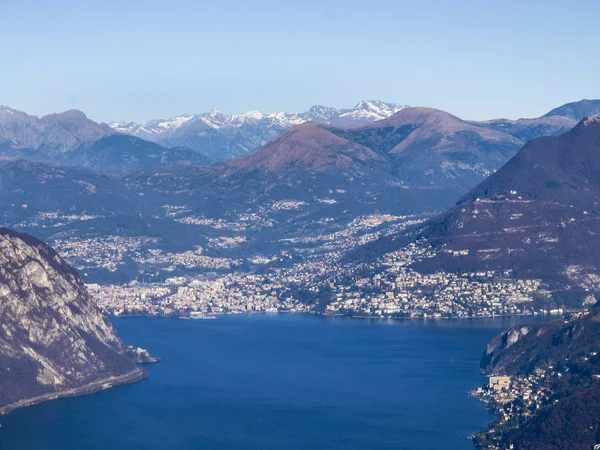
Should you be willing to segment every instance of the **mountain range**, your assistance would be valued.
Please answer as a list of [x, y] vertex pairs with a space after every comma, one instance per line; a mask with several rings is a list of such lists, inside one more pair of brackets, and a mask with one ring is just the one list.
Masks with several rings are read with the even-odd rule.
[[[495, 181], [495, 172], [517, 153], [527, 139], [564, 133], [577, 123], [575, 118], [550, 114], [536, 119], [467, 121], [437, 109], [406, 107], [388, 117], [368, 124], [349, 127], [309, 121], [288, 128], [257, 151], [235, 158], [206, 165], [198, 161], [190, 161], [189, 151], [201, 158], [201, 154], [189, 149], [169, 148], [132, 136], [116, 133], [97, 123], [97, 129], [110, 133], [95, 140], [74, 134], [74, 146], [61, 152], [54, 145], [53, 160], [28, 161], [7, 157], [0, 161], [0, 223], [33, 233], [50, 240], [92, 235], [96, 238], [122, 233], [139, 238], [157, 239], [164, 251], [204, 246], [208, 238], [240, 238], [239, 234], [222, 227], [197, 226], [199, 220], [229, 221], [244, 229], [243, 243], [229, 250], [218, 250], [236, 259], [252, 252], [281, 250], [281, 242], [325, 225], [335, 233], [362, 215], [386, 213], [398, 215], [435, 214], [450, 206], [489, 176]], [[512, 189], [521, 195], [529, 177], [525, 168]], [[36, 143], [23, 140], [14, 125], [5, 137], [32, 147]], [[568, 106], [585, 113], [586, 108], [595, 108], [594, 102], [584, 101], [578, 106]], [[528, 217], [526, 211], [517, 211], [511, 224], [518, 225], [517, 217]], [[83, 115], [75, 115], [84, 123], [78, 129], [93, 127]], [[252, 227], [239, 221], [253, 217]], [[495, 256], [487, 252], [486, 257], [491, 265]], [[449, 258], [449, 267], [462, 260]], [[549, 187], [561, 181], [548, 178]], [[47, 147], [38, 137], [38, 149]], [[31, 119], [34, 124], [45, 123], [42, 119]], [[514, 267], [516, 273], [524, 267]]]
[[511, 274], [516, 278], [539, 279], [554, 293], [564, 291], [558, 303], [569, 307], [579, 306], [590, 292], [597, 292], [600, 287], [600, 242], [598, 238], [600, 205], [600, 117], [590, 117], [560, 136], [534, 139], [500, 169], [460, 199], [456, 206], [405, 235], [383, 240], [372, 247], [384, 252], [403, 246], [408, 241], [423, 240], [436, 251], [436, 255], [415, 264], [414, 268], [422, 272], [448, 271], [461, 273], [493, 270]]
[[[361, 101], [353, 109], [338, 109], [314, 105], [305, 113], [275, 113], [266, 115], [256, 111], [240, 115], [227, 115], [214, 110], [206, 114], [184, 115], [167, 120], [155, 120], [140, 124], [129, 122], [97, 123], [89, 119], [80, 111], [72, 110], [39, 118], [4, 106], [0, 107], [0, 156], [68, 165], [75, 165], [102, 171], [127, 171], [150, 165], [175, 163], [185, 161], [207, 165], [213, 160], [229, 159], [254, 152], [290, 128], [308, 122], [330, 125], [339, 128], [363, 126], [387, 119], [410, 107], [378, 101]], [[475, 130], [476, 135], [486, 128], [496, 141], [503, 141], [500, 145], [512, 145], [517, 147], [533, 137], [558, 134], [574, 126], [576, 119], [560, 115], [561, 109], [537, 119], [505, 120], [501, 119], [484, 122], [462, 121], [459, 133], [463, 146], [479, 145], [469, 141], [469, 131]], [[440, 119], [441, 115], [431, 119], [421, 131], [434, 130], [443, 138], [443, 134], [456, 125]], [[582, 105], [569, 107], [581, 110], [595, 108], [593, 100]], [[418, 132], [411, 137], [411, 141], [429, 145]], [[455, 170], [454, 164], [441, 170], [450, 171]], [[484, 164], [480, 164], [479, 171], [489, 170]], [[453, 142], [447, 142], [446, 147], [452, 150]], [[458, 161], [459, 170], [464, 162]]]
[[188, 148], [168, 148], [131, 136], [120, 135], [107, 125], [97, 123], [89, 119], [80, 111], [72, 110], [57, 114], [46, 115], [40, 118], [6, 107], [0, 106], [0, 156], [54, 163], [80, 166], [102, 171], [125, 171], [152, 164], [173, 163], [184, 160], [206, 165], [211, 160], [207, 156]]
[[372, 100], [370, 101], [360, 101], [353, 109], [339, 109], [317, 105], [302, 113], [282, 112], [264, 114], [259, 111], [253, 111], [238, 115], [228, 115], [215, 110], [200, 114], [186, 114], [167, 119], [156, 119], [139, 124], [132, 122], [113, 122], [109, 125], [117, 132], [127, 134], [158, 143], [167, 147], [188, 147], [205, 154], [216, 160], [228, 159], [255, 151], [287, 129], [305, 122], [311, 121], [341, 126], [361, 125], [384, 119], [406, 107], [398, 104]]
[[[303, 201], [309, 209], [332, 209], [327, 205], [336, 204], [335, 209], [356, 214], [377, 210], [399, 213], [432, 212], [451, 205], [461, 195], [500, 167], [515, 154], [523, 144], [523, 140], [507, 132], [498, 130], [486, 122], [469, 122], [437, 109], [407, 107], [385, 119], [365, 125], [350, 127], [342, 127], [310, 121], [290, 128], [258, 150], [250, 154], [204, 167], [193, 165], [182, 165], [165, 168], [157, 173], [151, 168], [129, 174], [126, 178], [127, 184], [148, 197], [159, 198], [169, 204], [185, 202], [186, 206], [212, 216], [218, 216], [234, 210], [242, 210], [283, 200]], [[562, 133], [576, 123], [573, 119], [552, 117], [545, 119], [504, 121], [515, 135], [535, 134], [536, 130], [551, 134]]]

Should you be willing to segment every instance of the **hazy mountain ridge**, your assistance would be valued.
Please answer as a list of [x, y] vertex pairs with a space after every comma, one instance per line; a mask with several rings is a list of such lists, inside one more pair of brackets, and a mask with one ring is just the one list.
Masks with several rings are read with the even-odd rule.
[[592, 100], [584, 99], [580, 101], [568, 103], [552, 110], [543, 116], [544, 117], [560, 116], [567, 117], [576, 121], [579, 121], [591, 116], [598, 115], [600, 112], [600, 100]]
[[[409, 106], [370, 100], [359, 102], [353, 109], [339, 109], [315, 105], [304, 113], [280, 112], [269, 114], [253, 111], [238, 115], [228, 115], [215, 110], [201, 114], [186, 114], [169, 119], [156, 119], [140, 124], [133, 122], [113, 122], [109, 125], [118, 132], [128, 134], [159, 143], [168, 147], [181, 146], [192, 148], [206, 154], [215, 159], [228, 159], [255, 151], [287, 129], [305, 122], [311, 121], [340, 127], [359, 126], [386, 119]], [[540, 118], [511, 120], [501, 119], [486, 121], [464, 121], [473, 125], [490, 128], [517, 138], [523, 144], [529, 139], [543, 135], [554, 135], [559, 134], [573, 127], [579, 120], [568, 116], [568, 110], [558, 108]], [[589, 110], [587, 106], [579, 104], [585, 101], [573, 103], [575, 108]], [[562, 118], [561, 111], [567, 116]]]
[[[214, 110], [204, 114], [184, 115], [167, 120], [155, 120], [142, 124], [127, 122], [113, 122], [110, 126], [92, 121], [79, 111], [72, 110], [39, 118], [7, 107], [0, 107], [0, 155], [38, 161], [82, 166], [100, 170], [129, 170], [150, 164], [165, 163], [170, 164], [185, 160], [205, 165], [213, 159], [226, 159], [254, 152], [290, 128], [309, 121], [340, 127], [368, 125], [388, 118], [400, 111], [408, 109], [414, 112], [415, 108], [377, 101], [361, 101], [353, 109], [338, 109], [314, 105], [306, 113], [291, 113], [283, 112], [265, 115], [257, 111], [239, 115], [227, 115]], [[454, 130], [451, 138], [463, 141], [459, 146], [468, 146], [472, 143], [468, 133], [475, 131], [474, 139], [480, 139], [484, 134], [483, 127], [505, 135], [495, 139], [507, 142], [516, 138], [514, 145], [522, 144], [528, 139], [542, 135], [554, 135], [565, 131], [575, 124], [574, 119], [553, 115], [535, 119], [521, 119], [514, 121], [502, 119], [484, 122], [466, 121], [454, 118], [463, 130]], [[447, 172], [460, 171], [462, 166], [469, 165], [485, 176], [487, 169], [473, 161], [458, 161], [440, 169]], [[429, 123], [429, 131], [437, 127], [438, 139], [444, 139], [444, 121], [440, 119], [439, 124]], [[425, 149], [429, 142], [418, 133], [411, 137], [413, 144], [420, 143]], [[120, 134], [132, 135], [139, 139], [125, 140]], [[578, 103], [571, 107], [586, 108]], [[455, 143], [449, 142], [447, 148]]]
[[30, 149], [46, 153], [51, 156], [71, 151], [84, 144], [92, 142], [115, 133], [113, 129], [105, 124], [99, 124], [87, 118], [81, 111], [72, 110], [61, 113], [47, 115], [40, 118], [0, 105], [0, 137], [11, 145], [15, 149]]
[[139, 205], [141, 201], [128, 193], [118, 178], [96, 173], [86, 169], [74, 167], [51, 165], [38, 162], [20, 160], [16, 161], [6, 160], [0, 162], [0, 223], [13, 225], [33, 217], [40, 213], [53, 213], [60, 210], [64, 215], [81, 215], [92, 216], [109, 214], [128, 214], [144, 211]]
[[212, 161], [207, 156], [190, 149], [180, 147], [168, 149], [157, 144], [134, 137], [121, 135], [105, 124], [99, 124], [89, 119], [80, 111], [72, 110], [57, 114], [51, 114], [40, 118], [5, 107], [0, 107], [0, 156], [51, 163], [80, 166], [102, 171], [121, 171], [135, 169], [146, 165], [190, 161], [200, 164], [207, 164]]
[[61, 163], [70, 165], [79, 166], [101, 171], [130, 171], [145, 166], [165, 164], [172, 164], [183, 161], [188, 161], [198, 164], [209, 164], [213, 161], [207, 156], [188, 148], [177, 147], [173, 148], [166, 148], [154, 143], [131, 136], [117, 134], [105, 137], [92, 143], [83, 146], [67, 156]]
[[227, 159], [249, 153], [259, 148], [288, 128], [308, 121], [312, 121], [342, 126], [359, 125], [383, 119], [406, 107], [398, 104], [378, 101], [361, 101], [353, 109], [339, 109], [317, 105], [303, 113], [287, 112], [278, 112], [270, 114], [264, 114], [258, 111], [253, 111], [238, 115], [228, 115], [215, 110], [201, 114], [186, 114], [169, 119], [156, 119], [140, 124], [132, 122], [113, 122], [109, 125], [118, 132], [132, 135], [170, 147], [177, 146], [186, 146], [206, 154], [215, 159]]

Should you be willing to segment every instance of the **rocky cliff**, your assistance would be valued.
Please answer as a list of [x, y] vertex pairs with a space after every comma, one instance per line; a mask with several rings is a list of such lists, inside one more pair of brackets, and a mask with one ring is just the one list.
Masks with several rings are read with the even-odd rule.
[[[501, 392], [493, 392], [488, 398], [491, 407], [497, 414], [496, 420], [485, 430], [474, 436], [477, 448], [529, 450], [593, 449], [600, 441], [600, 306], [596, 304], [585, 311], [567, 315], [558, 319], [533, 325], [518, 325], [495, 337], [488, 345], [481, 362], [482, 369], [489, 374], [503, 374], [511, 376], [511, 387]], [[590, 295], [587, 302], [592, 303], [595, 299]]]
[[99, 390], [114, 385], [138, 380], [146, 376], [145, 372], [123, 355], [124, 347], [115, 331], [93, 302], [78, 274], [49, 247], [31, 236], [14, 232], [5, 228], [0, 229], [0, 412], [54, 398]]

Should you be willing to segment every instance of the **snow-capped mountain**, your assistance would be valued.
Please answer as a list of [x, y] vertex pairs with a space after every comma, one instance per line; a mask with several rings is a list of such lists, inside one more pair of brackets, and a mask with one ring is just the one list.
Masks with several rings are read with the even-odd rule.
[[332, 124], [345, 126], [360, 125], [370, 123], [387, 118], [407, 107], [407, 105], [403, 106], [397, 104], [387, 103], [379, 101], [361, 101], [352, 109], [342, 113], [337, 117], [332, 120]]
[[288, 112], [278, 112], [267, 114], [257, 111], [251, 111], [244, 114], [230, 115], [214, 110], [200, 114], [186, 114], [165, 120], [156, 119], [140, 124], [132, 122], [114, 122], [109, 125], [117, 132], [132, 135], [170, 147], [181, 146], [189, 147], [217, 159], [227, 159], [255, 151], [290, 127], [309, 121], [344, 126], [363, 125], [387, 118], [406, 107], [398, 104], [375, 101], [361, 101], [353, 109], [339, 109], [317, 105], [302, 113]]

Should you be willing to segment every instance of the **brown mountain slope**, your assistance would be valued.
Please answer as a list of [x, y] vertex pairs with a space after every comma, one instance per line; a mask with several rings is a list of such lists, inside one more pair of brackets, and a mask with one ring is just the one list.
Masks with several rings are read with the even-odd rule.
[[462, 198], [456, 207], [427, 223], [418, 233], [440, 251], [436, 257], [422, 262], [417, 268], [424, 271], [447, 270], [463, 271], [474, 270], [512, 270], [517, 277], [540, 278], [551, 286], [598, 290], [600, 284], [600, 119], [592, 118], [583, 121], [572, 130], [558, 137], [539, 138], [530, 142], [501, 169]]
[[337, 172], [344, 173], [350, 176], [375, 169], [390, 170], [391, 166], [386, 157], [367, 147], [338, 136], [333, 132], [334, 128], [312, 122], [306, 122], [285, 132], [256, 152], [244, 157], [226, 162], [223, 165], [228, 173], [240, 170], [255, 170], [283, 174], [296, 171], [317, 172]]

